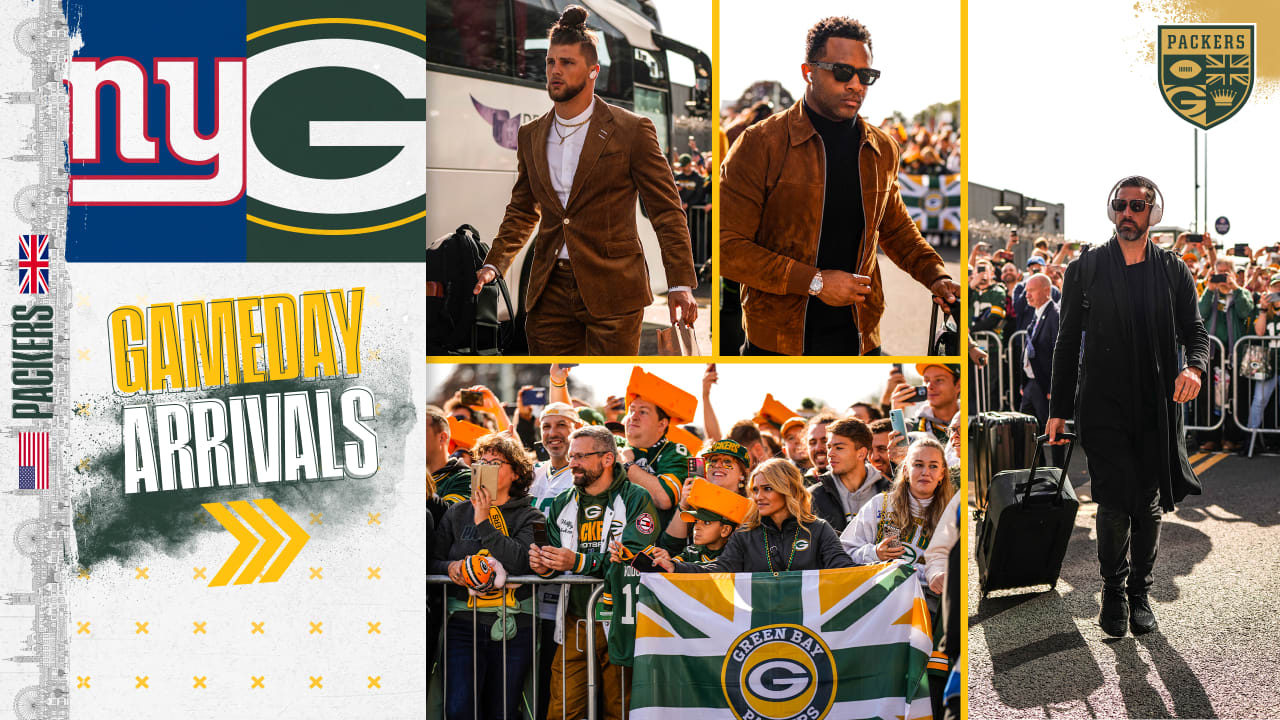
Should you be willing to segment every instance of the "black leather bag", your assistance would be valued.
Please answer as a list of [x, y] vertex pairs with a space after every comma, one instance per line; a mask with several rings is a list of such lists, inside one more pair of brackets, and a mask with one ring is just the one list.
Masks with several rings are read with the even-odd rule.
[[481, 268], [488, 249], [473, 226], [463, 224], [452, 234], [428, 246], [426, 253], [426, 327], [428, 355], [499, 355], [506, 350], [513, 334], [509, 323], [505, 325], [498, 320], [498, 298], [502, 297], [512, 322], [515, 317], [505, 280], [500, 276], [495, 282], [485, 286], [479, 294], [473, 294], [477, 271]]

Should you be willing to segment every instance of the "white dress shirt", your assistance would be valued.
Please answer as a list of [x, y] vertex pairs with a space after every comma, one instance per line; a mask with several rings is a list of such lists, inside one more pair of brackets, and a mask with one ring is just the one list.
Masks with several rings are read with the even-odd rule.
[[[553, 126], [548, 134], [546, 149], [549, 172], [552, 186], [560, 200], [562, 208], [566, 208], [584, 143], [590, 129], [590, 123], [577, 127], [568, 127], [588, 120], [594, 111], [595, 101], [594, 96], [588, 107], [577, 116], [567, 119], [561, 118], [553, 112]], [[557, 259], [569, 259], [567, 242], [560, 247]]]
[[[1028, 348], [1031, 344], [1033, 339], [1032, 336], [1046, 309], [1052, 300], [1048, 300], [1036, 309], [1033, 322], [1028, 328], [1028, 334], [1025, 342]], [[1023, 368], [1025, 375], [1028, 379], [1035, 379], [1034, 373], [1030, 361], [1030, 353], [1024, 350], [1024, 359]]]

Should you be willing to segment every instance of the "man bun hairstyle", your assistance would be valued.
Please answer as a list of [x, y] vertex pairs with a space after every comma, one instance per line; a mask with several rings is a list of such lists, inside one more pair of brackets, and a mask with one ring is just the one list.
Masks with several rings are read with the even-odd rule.
[[807, 33], [805, 53], [806, 61], [811, 62], [820, 60], [824, 53], [827, 40], [832, 37], [849, 39], [865, 43], [867, 47], [868, 55], [872, 55], [872, 43], [869, 31], [862, 23], [855, 19], [843, 16], [831, 16], [818, 21]]
[[556, 23], [552, 25], [548, 33], [548, 40], [551, 45], [578, 45], [589, 66], [598, 65], [597, 40], [595, 33], [587, 29], [588, 10], [578, 5], [570, 5], [562, 13]]

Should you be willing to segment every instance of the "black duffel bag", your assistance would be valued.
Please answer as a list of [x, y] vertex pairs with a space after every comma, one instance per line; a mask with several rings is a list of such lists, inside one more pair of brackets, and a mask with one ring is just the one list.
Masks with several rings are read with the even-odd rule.
[[[428, 355], [499, 355], [506, 350], [512, 339], [511, 325], [515, 317], [505, 280], [500, 275], [496, 281], [485, 286], [479, 294], [473, 294], [477, 272], [482, 266], [489, 247], [480, 241], [478, 230], [465, 223], [452, 234], [429, 246], [426, 252], [426, 330]], [[505, 303], [510, 321], [504, 325], [498, 318], [498, 295]]]

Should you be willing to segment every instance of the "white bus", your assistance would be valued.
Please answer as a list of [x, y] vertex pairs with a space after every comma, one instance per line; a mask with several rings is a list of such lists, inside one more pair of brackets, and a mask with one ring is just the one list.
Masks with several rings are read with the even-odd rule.
[[[711, 108], [711, 61], [705, 52], [661, 35], [657, 12], [648, 0], [427, 0], [427, 242], [450, 234], [463, 223], [474, 225], [486, 243], [493, 242], [517, 175], [516, 143], [518, 127], [546, 113], [552, 105], [545, 88], [545, 59], [548, 30], [568, 4], [580, 4], [592, 11], [587, 25], [600, 35], [600, 74], [596, 82], [596, 93], [611, 103], [652, 119], [665, 155], [673, 145], [674, 113], [667, 50], [693, 62], [696, 88], [680, 113], [707, 118]], [[651, 225], [643, 218], [638, 227], [655, 294], [667, 291], [659, 247]], [[536, 236], [514, 261], [506, 277], [518, 314], [524, 314], [524, 281]]]

